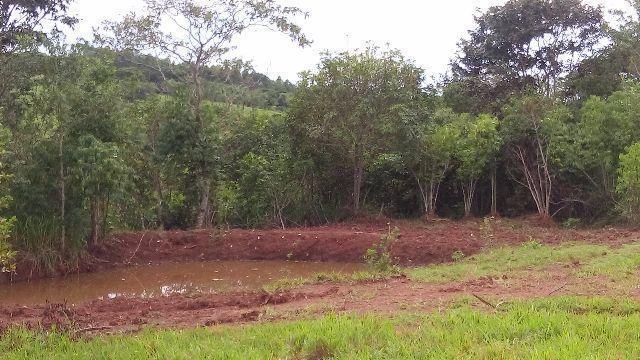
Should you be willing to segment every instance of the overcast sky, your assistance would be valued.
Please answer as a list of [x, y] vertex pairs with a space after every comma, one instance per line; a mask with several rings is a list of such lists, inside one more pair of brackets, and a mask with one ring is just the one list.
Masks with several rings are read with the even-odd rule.
[[[300, 24], [314, 43], [311, 47], [301, 49], [294, 46], [285, 36], [274, 33], [253, 31], [239, 38], [234, 56], [251, 61], [255, 69], [274, 78], [278, 76], [295, 82], [300, 71], [314, 68], [323, 50], [338, 51], [362, 47], [368, 41], [381, 45], [388, 43], [394, 48], [400, 49], [406, 56], [413, 59], [430, 74], [438, 74], [447, 70], [447, 65], [455, 51], [457, 42], [473, 25], [473, 15], [478, 11], [502, 3], [506, 0], [286, 0], [286, 4], [297, 5], [310, 13], [310, 17]], [[141, 0], [111, 0], [107, 1], [85, 0], [75, 0], [71, 11], [82, 20], [75, 30], [75, 36], [91, 38], [91, 29], [105, 19], [116, 19], [126, 13], [140, 8]], [[607, 9], [625, 9], [626, 0], [586, 0], [591, 4], [601, 4]]]

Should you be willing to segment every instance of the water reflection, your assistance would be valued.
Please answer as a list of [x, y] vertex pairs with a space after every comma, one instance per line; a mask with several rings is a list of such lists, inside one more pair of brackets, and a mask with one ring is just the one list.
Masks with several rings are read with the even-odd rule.
[[288, 262], [278, 261], [216, 261], [212, 262], [173, 263], [117, 269], [96, 273], [75, 275], [64, 278], [39, 280], [13, 284], [0, 285], [0, 304], [34, 304], [48, 302], [62, 302], [75, 303], [96, 299], [111, 299], [119, 297], [140, 297], [145, 298], [178, 294], [212, 293], [223, 290], [244, 289], [256, 289], [276, 280], [289, 277], [305, 277], [320, 272], [331, 272], [352, 273], [362, 269], [362, 264]]

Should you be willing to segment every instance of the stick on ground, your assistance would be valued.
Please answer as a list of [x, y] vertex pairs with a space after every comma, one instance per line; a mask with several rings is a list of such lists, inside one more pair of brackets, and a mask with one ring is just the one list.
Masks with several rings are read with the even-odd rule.
[[497, 306], [494, 305], [488, 301], [484, 299], [478, 295], [476, 294], [472, 294], [472, 295], [486, 305], [491, 307], [497, 310], [498, 309]]
[[559, 287], [547, 294], [547, 296], [550, 296], [559, 291], [565, 288], [568, 284], [565, 284]]

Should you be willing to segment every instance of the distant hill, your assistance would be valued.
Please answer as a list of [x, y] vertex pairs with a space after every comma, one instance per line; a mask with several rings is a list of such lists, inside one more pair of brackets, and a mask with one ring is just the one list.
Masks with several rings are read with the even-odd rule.
[[[222, 65], [208, 68], [205, 75], [205, 97], [213, 102], [230, 103], [240, 106], [265, 109], [282, 110], [287, 107], [290, 94], [295, 90], [296, 86], [287, 80], [283, 81], [280, 77], [274, 80], [263, 74], [255, 71], [250, 64], [239, 60], [227, 61]], [[131, 56], [130, 54], [117, 54], [116, 63], [121, 78], [138, 80], [138, 86], [133, 87], [139, 92], [131, 96], [142, 96], [155, 92], [167, 92], [176, 91], [178, 84], [177, 79], [182, 78], [187, 71], [186, 66], [182, 64], [174, 64], [166, 60], [144, 55]]]

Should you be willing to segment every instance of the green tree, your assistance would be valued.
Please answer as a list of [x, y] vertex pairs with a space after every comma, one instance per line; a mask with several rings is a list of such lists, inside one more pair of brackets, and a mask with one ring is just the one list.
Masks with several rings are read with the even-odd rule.
[[544, 218], [550, 218], [554, 192], [554, 183], [558, 172], [571, 141], [568, 131], [567, 124], [571, 122], [573, 115], [566, 106], [550, 98], [537, 95], [530, 95], [520, 98], [514, 99], [504, 108], [505, 118], [501, 127], [502, 136], [516, 168], [520, 173], [512, 177], [515, 181], [525, 187], [529, 192], [539, 215]]
[[[7, 217], [0, 214], [0, 273], [12, 271], [15, 265], [14, 261], [17, 254], [13, 249], [9, 241], [15, 221], [15, 217]], [[7, 155], [5, 147], [9, 135], [5, 128], [0, 127], [0, 212], [5, 212], [11, 201], [7, 184], [10, 179], [10, 175], [6, 173], [5, 164], [4, 159]], [[2, 115], [0, 110], [0, 120]]]
[[620, 162], [619, 175], [616, 188], [620, 201], [618, 206], [624, 216], [630, 221], [636, 224], [640, 221], [640, 143], [636, 143], [628, 147], [627, 151], [620, 155]]
[[403, 139], [404, 146], [402, 151], [404, 160], [411, 172], [418, 186], [424, 213], [427, 218], [436, 216], [436, 207], [440, 191], [441, 184], [447, 174], [454, 167], [455, 155], [460, 135], [460, 124], [467, 119], [466, 115], [457, 114], [446, 108], [435, 110], [431, 116], [415, 119], [411, 125], [408, 138]]
[[[116, 143], [127, 136], [120, 124], [119, 112], [121, 99], [112, 59], [102, 58], [93, 53], [89, 57], [82, 47], [67, 48], [61, 45], [49, 45], [50, 56], [41, 58], [41, 75], [32, 77], [27, 90], [16, 91], [21, 110], [18, 122], [11, 127], [12, 139], [9, 145], [14, 157], [10, 165], [15, 176], [12, 192], [16, 201], [12, 207], [18, 217], [17, 226], [24, 246], [28, 238], [32, 238], [30, 249], [35, 249], [46, 244], [53, 251], [66, 251], [70, 238], [74, 237], [74, 245], [78, 246], [84, 243], [84, 219], [88, 219], [83, 187], [81, 178], [73, 176], [79, 172], [79, 158], [83, 145], [79, 140], [86, 136], [91, 136], [105, 143]], [[98, 222], [97, 218], [90, 226], [95, 229]], [[103, 235], [95, 231], [92, 236]]]
[[314, 145], [316, 151], [329, 151], [337, 160], [349, 163], [352, 176], [352, 209], [355, 214], [359, 213], [361, 206], [361, 194], [366, 166], [388, 147], [403, 113], [415, 103], [421, 95], [422, 71], [405, 58], [397, 51], [381, 51], [375, 48], [369, 48], [358, 53], [325, 54], [316, 72], [303, 74], [299, 87], [291, 101], [289, 114], [299, 135], [308, 137], [308, 141]]
[[77, 152], [78, 164], [76, 172], [84, 194], [89, 205], [91, 227], [90, 232], [90, 245], [98, 245], [98, 241], [104, 237], [107, 216], [112, 195], [122, 186], [127, 169], [120, 156], [118, 147], [114, 144], [105, 143], [91, 135], [86, 135], [78, 139], [79, 145]]
[[30, 89], [19, 97], [19, 101], [23, 107], [22, 118], [20, 125], [20, 132], [29, 138], [29, 144], [37, 146], [41, 145], [51, 148], [56, 147], [56, 181], [58, 197], [57, 201], [59, 209], [58, 214], [60, 229], [60, 249], [65, 252], [67, 244], [66, 208], [67, 204], [68, 156], [67, 141], [75, 120], [72, 107], [79, 94], [79, 88], [69, 80], [77, 74], [79, 64], [77, 54], [72, 56], [68, 48], [55, 40], [46, 44], [50, 55], [41, 61], [41, 70], [47, 75], [35, 77]]
[[615, 53], [623, 59], [623, 64], [622, 73], [636, 80], [640, 79], [640, 52], [639, 48], [640, 28], [640, 0], [629, 0], [627, 1], [632, 8], [633, 14], [627, 15], [621, 12], [618, 12], [621, 17], [622, 25], [619, 29], [609, 29], [609, 33], [613, 41], [611, 47]]
[[76, 24], [77, 19], [66, 15], [70, 0], [33, 0], [29, 1], [17, 0], [4, 0], [0, 5], [0, 54], [6, 54], [13, 53], [25, 39], [41, 40], [44, 36], [42, 25], [45, 23], [58, 22], [70, 25]]
[[[501, 146], [501, 141], [498, 130], [498, 121], [495, 117], [485, 114], [481, 114], [471, 121], [462, 124], [462, 134], [459, 139], [456, 151], [456, 157], [458, 164], [456, 174], [462, 188], [464, 201], [465, 217], [470, 216], [477, 184], [478, 180], [487, 169], [488, 165], [494, 163]], [[492, 200], [492, 212], [494, 209], [495, 201]], [[492, 186], [492, 191], [495, 191], [495, 186]]]
[[632, 80], [636, 81], [640, 80], [640, 20], [640, 0], [626, 0], [632, 11], [613, 11], [619, 16], [616, 20], [604, 25], [608, 45], [602, 50], [581, 62], [567, 78], [567, 97], [585, 100], [592, 95], [607, 97], [616, 91], [622, 90], [626, 81]]
[[[145, 0], [146, 12], [142, 15], [131, 13], [120, 22], [109, 22], [104, 25], [112, 34], [105, 36], [99, 36], [99, 40], [117, 49], [137, 53], [151, 51], [182, 63], [188, 68], [187, 76], [182, 79], [189, 87], [189, 98], [196, 131], [192, 135], [202, 140], [206, 125], [202, 112], [204, 97], [203, 77], [206, 67], [220, 61], [231, 49], [233, 41], [248, 29], [260, 26], [268, 28], [272, 27], [289, 36], [302, 47], [310, 43], [293, 19], [304, 13], [296, 7], [284, 7], [272, 0], [266, 1], [246, 0], [248, 1], [218, 0], [204, 3], [193, 0]], [[198, 171], [203, 177], [197, 181], [200, 192], [200, 203], [196, 223], [196, 228], [205, 228], [209, 226], [210, 213], [211, 169], [202, 169]], [[207, 148], [202, 148], [197, 151], [203, 153]]]
[[555, 96], [561, 88], [565, 77], [581, 60], [591, 55], [592, 49], [601, 42], [604, 36], [601, 27], [603, 21], [601, 9], [584, 4], [581, 0], [511, 0], [500, 6], [494, 6], [475, 18], [476, 27], [469, 32], [468, 38], [462, 40], [459, 45], [459, 53], [453, 64], [453, 81], [462, 83], [454, 89], [458, 94], [474, 99], [470, 104], [475, 107], [464, 111], [497, 113], [510, 96], [521, 94], [531, 86], [547, 96]]
[[632, 83], [626, 83], [623, 89], [615, 92], [606, 99], [594, 96], [585, 101], [579, 112], [579, 120], [575, 127], [575, 141], [576, 145], [574, 151], [567, 151], [566, 156], [571, 158], [569, 162], [574, 172], [569, 174], [573, 182], [580, 185], [579, 197], [587, 206], [595, 211], [595, 216], [602, 216], [612, 209], [616, 199], [616, 180], [618, 173], [620, 155], [640, 137], [640, 131], [638, 127], [638, 118], [640, 118], [640, 87]]
[[71, 0], [3, 0], [0, 4], [0, 103], [8, 96], [8, 92], [11, 88], [11, 84], [15, 85], [21, 77], [28, 77], [30, 65], [23, 54], [28, 52], [35, 53], [38, 46], [42, 44], [46, 38], [46, 28], [55, 28], [61, 23], [72, 27], [78, 20], [66, 14]]

